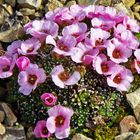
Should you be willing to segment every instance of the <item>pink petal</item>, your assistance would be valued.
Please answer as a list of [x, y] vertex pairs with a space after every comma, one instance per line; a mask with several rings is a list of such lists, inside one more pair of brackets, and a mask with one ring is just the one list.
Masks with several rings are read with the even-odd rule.
[[87, 50], [86, 48], [82, 43], [78, 43], [77, 47], [73, 48], [71, 58], [74, 62], [78, 63], [82, 63], [82, 58], [84, 54]]
[[140, 72], [139, 61], [138, 63], [136, 59], [135, 62], [135, 66], [134, 64], [136, 71], [137, 69], [138, 74], [140, 74]]
[[72, 36], [68, 35], [63, 37], [62, 38], [62, 42], [63, 40], [64, 44], [70, 48], [75, 47], [75, 46], [77, 42], [76, 43], [76, 38]]
[[18, 84], [21, 85], [22, 85], [27, 82], [28, 78], [28, 76], [26, 72], [25, 71], [21, 71], [18, 76]]
[[64, 70], [64, 69], [62, 65], [57, 65], [59, 66], [54, 67], [51, 72], [51, 75], [57, 75], [65, 71]]
[[60, 105], [57, 105], [53, 107], [48, 110], [49, 117], [50, 116], [55, 116], [55, 118], [58, 114], [61, 107]]
[[100, 27], [102, 25], [102, 21], [98, 18], [96, 18], [96, 17], [92, 19], [91, 22], [93, 27]]
[[77, 71], [75, 71], [68, 80], [64, 82], [66, 86], [67, 85], [73, 85], [77, 83], [79, 82], [77, 81], [79, 81], [81, 77], [79, 72]]
[[67, 138], [69, 136], [70, 132], [70, 127], [64, 130], [59, 132], [60, 131], [55, 132], [55, 134], [56, 138], [61, 139]]
[[108, 39], [110, 37], [110, 33], [101, 29], [97, 28], [96, 29], [92, 28], [91, 29], [91, 39], [93, 39], [98, 40], [99, 38], [102, 39]]
[[25, 85], [19, 88], [19, 92], [24, 94], [25, 95], [29, 95], [32, 91], [32, 87], [28, 85]]
[[137, 49], [134, 53], [135, 56], [138, 61], [140, 61], [140, 49]]
[[9, 71], [5, 72], [1, 72], [0, 74], [0, 78], [7, 78], [13, 75], [13, 72], [12, 71]]
[[19, 69], [21, 70], [25, 70], [28, 65], [29, 65], [30, 61], [27, 57], [22, 56], [20, 57], [16, 60], [16, 63]]
[[78, 34], [79, 35], [86, 32], [87, 30], [87, 25], [84, 23], [76, 23], [71, 25], [70, 25], [63, 28], [62, 33], [64, 36], [67, 35], [71, 35]]
[[50, 117], [47, 119], [46, 126], [48, 130], [50, 133], [54, 133], [56, 129], [55, 124], [55, 117], [51, 116], [53, 117]]
[[56, 43], [52, 36], [50, 35], [49, 34], [46, 38], [46, 44], [48, 44], [52, 45], [56, 47]]
[[47, 76], [46, 75], [44, 69], [40, 68], [39, 67], [37, 75], [39, 79], [38, 83], [44, 83], [46, 79]]
[[131, 83], [126, 80], [123, 80], [121, 84], [119, 85], [118, 85], [117, 89], [121, 91], [128, 91], [131, 85], [129, 84]]
[[61, 88], [64, 88], [65, 86], [64, 81], [63, 83], [57, 75], [52, 75], [52, 80], [55, 84], [56, 85]]

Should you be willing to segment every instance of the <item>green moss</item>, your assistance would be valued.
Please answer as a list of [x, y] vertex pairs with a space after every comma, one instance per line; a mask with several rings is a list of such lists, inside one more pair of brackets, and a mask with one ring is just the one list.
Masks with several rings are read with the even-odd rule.
[[95, 131], [94, 136], [95, 140], [114, 140], [114, 137], [119, 133], [118, 128], [115, 127], [111, 128], [107, 127], [109, 126], [98, 126]]

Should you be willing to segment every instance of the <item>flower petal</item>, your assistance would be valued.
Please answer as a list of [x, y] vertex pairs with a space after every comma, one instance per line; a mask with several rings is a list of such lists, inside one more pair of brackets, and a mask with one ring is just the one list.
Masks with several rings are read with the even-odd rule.
[[55, 117], [51, 116], [53, 117], [50, 117], [47, 119], [46, 126], [50, 133], [54, 133], [56, 129], [55, 124]]

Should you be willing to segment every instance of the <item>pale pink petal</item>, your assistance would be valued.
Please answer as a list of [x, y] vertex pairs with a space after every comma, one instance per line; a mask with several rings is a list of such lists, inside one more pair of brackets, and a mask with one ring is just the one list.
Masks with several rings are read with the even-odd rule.
[[49, 117], [50, 116], [55, 116], [55, 118], [58, 114], [61, 107], [60, 105], [57, 105], [53, 107], [48, 110]]
[[64, 81], [63, 83], [57, 75], [52, 75], [52, 80], [55, 84], [56, 85], [60, 87], [60, 88], [64, 88], [65, 86]]
[[67, 81], [64, 82], [65, 85], [73, 85], [77, 83], [79, 82], [77, 81], [79, 81], [81, 77], [79, 72], [77, 71], [75, 71], [70, 77]]
[[140, 61], [140, 49], [137, 49], [134, 53], [134, 54], [136, 58], [136, 59]]
[[65, 35], [63, 36], [68, 35], [77, 35], [78, 34], [79, 35], [85, 33], [87, 30], [87, 25], [84, 23], [76, 23], [71, 25], [70, 25], [63, 28], [62, 33], [62, 35]]
[[69, 35], [67, 36], [62, 37], [62, 42], [63, 40], [64, 44], [70, 48], [75, 47], [75, 46], [77, 42], [76, 43], [76, 38], [72, 36]]
[[13, 75], [13, 72], [11, 71], [6, 71], [8, 72], [3, 72], [0, 74], [0, 78], [7, 78]]
[[101, 29], [97, 28], [98, 29], [91, 28], [91, 39], [93, 39], [98, 40], [99, 38], [102, 39], [108, 39], [110, 37], [110, 33]]
[[55, 117], [51, 116], [53, 117], [50, 117], [47, 119], [46, 126], [48, 130], [50, 133], [54, 133], [56, 129], [55, 122]]
[[117, 86], [117, 89], [121, 91], [128, 91], [131, 85], [129, 84], [131, 83], [126, 80], [123, 80], [121, 84]]
[[21, 86], [19, 89], [19, 92], [23, 93], [25, 95], [29, 95], [32, 91], [32, 87], [28, 85], [23, 85], [25, 86]]
[[59, 66], [54, 67], [51, 72], [51, 75], [57, 75], [65, 71], [64, 70], [64, 69], [62, 65], [57, 65]]
[[70, 134], [70, 127], [64, 130], [59, 132], [58, 130], [55, 134], [56, 138], [61, 139], [67, 138]]
[[19, 85], [21, 85], [25, 83], [26, 81], [27, 83], [28, 78], [27, 73], [24, 71], [23, 71], [19, 73], [18, 77], [18, 81]]
[[92, 19], [91, 22], [93, 27], [100, 27], [102, 25], [102, 21], [98, 18], [96, 18], [96, 17]]
[[46, 38], [46, 44], [50, 44], [51, 45], [56, 46], [56, 43], [54, 39], [51, 35], [48, 35]]
[[38, 71], [37, 75], [39, 78], [38, 84], [39, 83], [44, 83], [46, 79], [47, 76], [46, 75], [44, 69], [40, 68]]
[[74, 62], [78, 63], [82, 63], [82, 58], [84, 54], [87, 50], [85, 46], [81, 43], [80, 43], [76, 46], [78, 47], [73, 48], [71, 58]]
[[135, 64], [134, 64], [136, 71], [137, 69], [138, 74], [140, 74], [140, 72], [139, 61], [135, 60], [134, 59]]

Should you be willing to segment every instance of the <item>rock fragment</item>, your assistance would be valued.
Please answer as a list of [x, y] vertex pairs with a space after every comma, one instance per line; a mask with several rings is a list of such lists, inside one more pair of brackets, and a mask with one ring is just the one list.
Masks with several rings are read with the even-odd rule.
[[85, 136], [81, 134], [77, 134], [73, 136], [72, 140], [92, 140], [92, 139]]
[[3, 110], [5, 113], [5, 124], [9, 126], [13, 126], [15, 122], [16, 123], [17, 122], [17, 118], [13, 112], [10, 108], [6, 103], [1, 103], [0, 105]]
[[34, 8], [38, 9], [41, 5], [42, 4], [42, 0], [17, 0], [17, 2], [21, 7], [30, 8]]
[[136, 121], [135, 117], [134, 117], [130, 115], [129, 116], [125, 116], [121, 121], [120, 123], [121, 133], [130, 132], [134, 132], [135, 133], [137, 131], [138, 125]]

